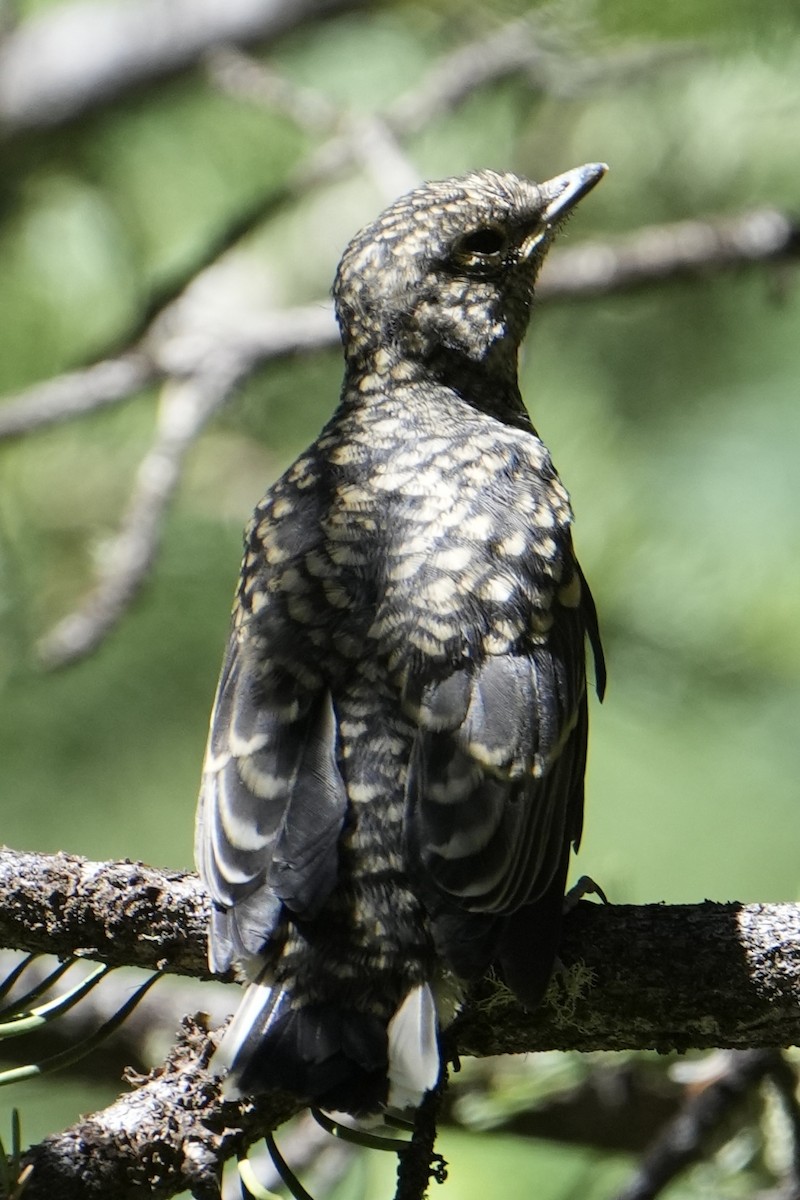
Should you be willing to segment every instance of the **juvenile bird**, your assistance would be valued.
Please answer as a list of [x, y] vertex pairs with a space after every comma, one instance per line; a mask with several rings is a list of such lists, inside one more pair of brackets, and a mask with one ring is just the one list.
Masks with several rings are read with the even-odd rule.
[[536, 1006], [548, 982], [558, 945], [569, 851], [580, 842], [587, 738], [585, 639], [593, 648], [598, 694], [605, 682], [594, 604], [573, 552], [569, 498], [524, 408], [517, 381], [517, 354], [527, 326], [537, 273], [559, 224], [606, 172], [603, 164], [587, 164], [541, 184], [488, 170], [422, 185], [392, 204], [348, 245], [337, 271], [334, 295], [346, 366], [339, 407], [316, 440], [266, 493], [248, 526], [232, 631], [213, 710], [197, 820], [196, 861], [213, 903], [209, 961], [216, 972], [234, 966], [250, 983], [214, 1063], [228, 1068], [228, 1087], [247, 1093], [278, 1086], [326, 1108], [359, 1113], [418, 1104], [439, 1075], [438, 1033], [457, 1013], [467, 984], [493, 966], [524, 1005]]

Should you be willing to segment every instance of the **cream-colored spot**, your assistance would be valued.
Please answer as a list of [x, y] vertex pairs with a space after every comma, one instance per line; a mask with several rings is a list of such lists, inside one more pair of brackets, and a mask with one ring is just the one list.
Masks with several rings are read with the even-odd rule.
[[375, 498], [373, 492], [369, 489], [353, 484], [340, 488], [337, 494], [337, 501], [345, 506], [346, 510], [363, 506], [368, 507], [373, 507], [375, 503]]
[[542, 443], [534, 438], [529, 438], [522, 444], [522, 452], [527, 461], [536, 472], [540, 471], [545, 462], [546, 452]]
[[349, 738], [356, 738], [361, 736], [367, 731], [368, 727], [366, 721], [342, 720], [339, 725], [342, 736]]
[[419, 601], [438, 606], [451, 606], [453, 601], [459, 590], [458, 582], [451, 576], [443, 574], [428, 581], [420, 588], [415, 597]]
[[408, 536], [403, 539], [401, 557], [405, 558], [411, 555], [428, 554], [431, 549], [431, 539], [423, 533], [412, 536]]
[[261, 799], [270, 800], [280, 799], [286, 797], [287, 785], [285, 778], [258, 769], [250, 758], [240, 758], [237, 764], [240, 777], [252, 794]]
[[334, 464], [339, 465], [352, 465], [363, 460], [364, 453], [361, 447], [350, 442], [344, 442], [334, 447], [329, 454], [329, 461]]
[[507, 764], [509, 760], [510, 747], [490, 747], [476, 740], [471, 740], [466, 747], [467, 751], [474, 760], [484, 766], [498, 768]]
[[451, 639], [459, 635], [460, 631], [460, 625], [448, 619], [447, 614], [438, 614], [432, 611], [420, 613], [417, 618], [418, 627], [425, 630], [434, 637], [443, 641]]
[[[532, 524], [536, 527], [542, 529], [555, 527], [556, 521], [556, 516], [552, 508], [546, 505], [540, 505], [532, 511]], [[554, 544], [550, 541], [550, 545]]]
[[312, 551], [307, 553], [304, 560], [306, 569], [310, 575], [316, 578], [323, 578], [332, 574], [332, 567], [329, 561], [319, 551]]
[[276, 565], [286, 561], [291, 557], [290, 551], [283, 548], [274, 541], [271, 541], [264, 545], [264, 557], [267, 563], [271, 565]]
[[313, 467], [313, 459], [306, 457], [302, 457], [296, 461], [290, 469], [288, 475], [289, 480], [294, 481], [304, 476]]
[[406, 582], [413, 578], [424, 564], [425, 560], [422, 555], [416, 554], [410, 554], [400, 559], [393, 564], [387, 573], [387, 581], [394, 583]]
[[329, 555], [332, 561], [338, 565], [345, 566], [362, 566], [366, 564], [368, 560], [364, 553], [360, 552], [353, 546], [349, 544], [335, 543], [329, 546]]
[[269, 594], [262, 590], [254, 590], [249, 596], [250, 609], [253, 614], [259, 613], [266, 607], [269, 602]]
[[468, 507], [466, 503], [452, 504], [452, 497], [445, 497], [444, 501], [447, 506], [440, 514], [437, 522], [438, 526], [445, 530], [461, 525], [465, 519], [468, 513]]
[[384, 382], [378, 374], [371, 373], [362, 377], [358, 383], [358, 390], [362, 393], [370, 394], [380, 390], [384, 386]]
[[314, 606], [309, 601], [304, 598], [296, 597], [290, 597], [287, 604], [288, 613], [292, 619], [304, 625], [312, 624], [316, 615]]
[[409, 381], [413, 379], [416, 373], [416, 369], [413, 363], [402, 360], [392, 366], [391, 373], [393, 378], [400, 382]]
[[348, 787], [348, 795], [351, 800], [356, 803], [362, 803], [371, 801], [377, 799], [381, 794], [382, 789], [376, 785], [364, 782], [352, 781]]
[[560, 588], [556, 595], [559, 602], [563, 607], [572, 608], [576, 608], [580, 603], [582, 592], [580, 574], [576, 570], [568, 582]]
[[480, 541], [484, 541], [488, 539], [494, 531], [495, 524], [491, 516], [486, 513], [478, 513], [467, 518], [463, 523], [461, 527], [461, 531], [464, 536], [473, 538]]
[[341, 584], [336, 582], [323, 580], [323, 589], [327, 602], [335, 608], [346, 609], [350, 607], [350, 598], [349, 594]]
[[418, 627], [410, 631], [408, 640], [415, 646], [424, 653], [434, 657], [441, 657], [443, 650], [442, 643], [438, 638], [431, 636]]
[[531, 625], [532, 630], [535, 634], [542, 635], [550, 631], [554, 622], [554, 618], [552, 613], [548, 611], [540, 611], [534, 613]]
[[497, 545], [497, 550], [501, 555], [511, 557], [518, 557], [525, 553], [528, 543], [524, 535], [519, 531], [515, 531], [502, 539]]
[[482, 598], [491, 602], [504, 603], [511, 599], [514, 593], [514, 586], [513, 582], [500, 576], [493, 576], [486, 580], [481, 586], [480, 593]]
[[388, 435], [395, 435], [402, 432], [402, 425], [400, 421], [397, 417], [389, 416], [385, 416], [370, 422], [369, 427], [372, 433], [380, 437]]
[[511, 641], [515, 640], [520, 631], [519, 627], [507, 620], [498, 620], [493, 623], [493, 631], [497, 632], [500, 636], [505, 637]]
[[290, 567], [281, 572], [278, 582], [280, 590], [284, 592], [297, 593], [301, 593], [307, 591], [307, 581], [295, 567]]
[[431, 556], [431, 564], [441, 571], [461, 571], [473, 562], [473, 553], [470, 547], [462, 544], [451, 547], [446, 547], [436, 550]]
[[276, 519], [280, 519], [292, 512], [294, 507], [290, 497], [281, 497], [276, 499], [273, 505], [272, 510], [273, 515]]
[[390, 472], [386, 466], [382, 465], [379, 469], [374, 472], [371, 478], [370, 482], [373, 488], [383, 491], [401, 491], [407, 487], [411, 478], [410, 472]]

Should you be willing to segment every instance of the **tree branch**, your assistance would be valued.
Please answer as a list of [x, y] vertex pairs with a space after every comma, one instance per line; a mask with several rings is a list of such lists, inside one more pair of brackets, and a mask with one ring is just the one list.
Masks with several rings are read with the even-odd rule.
[[139, 464], [134, 486], [120, 529], [105, 550], [102, 567], [96, 584], [77, 609], [58, 622], [39, 643], [40, 659], [47, 668], [61, 667], [86, 655], [96, 648], [129, 608], [148, 575], [158, 550], [166, 513], [182, 475], [184, 459], [209, 419], [224, 403], [237, 381], [236, 369], [183, 380], [170, 380], [162, 387], [156, 431], [152, 445]]
[[[487, 979], [474, 992], [452, 1032], [460, 1053], [479, 1055], [551, 1049], [659, 1049], [775, 1047], [800, 1042], [800, 904], [745, 905], [705, 903], [697, 905], [604, 906], [582, 903], [568, 916], [560, 955], [566, 967], [537, 1013], [525, 1012], [502, 985]], [[146, 1182], [155, 1196], [168, 1196], [188, 1187], [208, 1196], [218, 1161], [239, 1151], [302, 1107], [302, 1098], [271, 1095], [256, 1104], [224, 1104], [205, 1070], [209, 1049], [204, 1031], [195, 1025], [161, 1071], [106, 1110], [51, 1138], [29, 1152], [36, 1169], [27, 1194], [34, 1200], [48, 1192], [64, 1199], [125, 1195]], [[94, 863], [64, 855], [50, 856], [0, 851], [0, 943], [14, 948], [84, 955], [118, 965], [125, 963], [208, 977], [205, 956], [206, 901], [196, 876], [125, 863]], [[88, 1177], [89, 1152], [98, 1178]]]
[[61, 124], [110, 101], [133, 88], [189, 68], [217, 45], [267, 43], [301, 24], [359, 6], [358, 0], [225, 0], [130, 0], [112, 5], [84, 1], [49, 9], [7, 34], [0, 50], [0, 127], [6, 134]]
[[[705, 903], [694, 905], [579, 905], [567, 916], [560, 955], [566, 970], [553, 983], [546, 1006], [528, 1014], [500, 984], [488, 982], [477, 990], [456, 1028], [459, 1050], [476, 1055], [546, 1050], [741, 1048], [800, 1044], [800, 904]], [[210, 978], [204, 955], [208, 905], [197, 876], [124, 862], [94, 863], [76, 857], [1, 850], [0, 855], [0, 946], [66, 955], [76, 953], [114, 965], [130, 965]]]
[[49, 1137], [29, 1150], [24, 1161], [34, 1169], [25, 1190], [26, 1200], [99, 1200], [113, 1196], [117, 1200], [136, 1200], [144, 1194], [159, 1200], [189, 1189], [198, 1198], [218, 1200], [221, 1164], [294, 1115], [303, 1104], [277, 1092], [253, 1102], [222, 1102], [217, 1084], [206, 1068], [214, 1045], [201, 1022], [187, 1019], [181, 1038], [163, 1065], [131, 1092], [121, 1095], [109, 1108], [84, 1118], [69, 1129]]
[[787, 1068], [777, 1051], [760, 1049], [729, 1054], [724, 1071], [707, 1086], [695, 1094], [691, 1094], [675, 1118], [664, 1127], [638, 1164], [633, 1176], [617, 1195], [615, 1200], [652, 1200], [685, 1168], [703, 1157], [712, 1136], [764, 1077]]
[[205, 936], [209, 914], [207, 899], [196, 875], [180, 872], [162, 871], [131, 862], [95, 862], [63, 854], [49, 855], [0, 849], [0, 946], [27, 951], [54, 954], [62, 959], [77, 954], [116, 966], [128, 965], [211, 979], [206, 960]]
[[[216, 268], [212, 268], [159, 314], [138, 344], [114, 358], [36, 386], [0, 406], [0, 441], [123, 400], [148, 383], [165, 379], [154, 441], [141, 463], [121, 528], [108, 547], [98, 581], [76, 610], [64, 617], [40, 642], [41, 662], [49, 669], [71, 664], [97, 648], [125, 614], [146, 580], [158, 550], [166, 515], [181, 478], [185, 459], [207, 422], [225, 402], [235, 387], [266, 361], [335, 345], [338, 335], [328, 302], [280, 313], [246, 313], [233, 328], [204, 327], [198, 316], [197, 292], [203, 292]], [[650, 227], [614, 240], [589, 242], [555, 251], [545, 267], [537, 295], [546, 302], [588, 297], [647, 286], [655, 282], [724, 270], [741, 264], [797, 258], [800, 253], [800, 229], [785, 213], [763, 208], [736, 216]], [[362, 137], [364, 157], [379, 161], [382, 173], [404, 171], [404, 161], [383, 137], [387, 127], [375, 124], [369, 139]]]
[[548, 300], [564, 297], [585, 297], [622, 292], [683, 278], [707, 277], [732, 268], [779, 260], [788, 261], [800, 259], [800, 223], [789, 215], [773, 208], [759, 208], [728, 217], [712, 217], [645, 227], [614, 239], [589, 241], [553, 253], [546, 261], [538, 291]]

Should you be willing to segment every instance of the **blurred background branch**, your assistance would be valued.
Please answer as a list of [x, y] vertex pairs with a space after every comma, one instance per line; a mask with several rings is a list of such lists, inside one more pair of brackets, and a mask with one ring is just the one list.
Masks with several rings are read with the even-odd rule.
[[[160, 313], [143, 339], [115, 358], [34, 386], [27, 393], [8, 399], [0, 409], [0, 439], [23, 436], [43, 426], [67, 420], [131, 397], [146, 384], [164, 378], [154, 441], [139, 466], [120, 530], [106, 545], [99, 579], [78, 608], [63, 619], [39, 641], [40, 658], [45, 667], [62, 667], [95, 650], [120, 621], [151, 573], [169, 506], [182, 475], [185, 457], [211, 417], [224, 405], [243, 380], [271, 360], [330, 347], [339, 340], [327, 303], [296, 312], [249, 313], [248, 330], [226, 331], [216, 340], [190, 323], [199, 316], [185, 293]], [[733, 217], [648, 228], [611, 241], [593, 241], [551, 253], [537, 295], [543, 302], [593, 297], [739, 267], [796, 259], [800, 253], [800, 227], [786, 215], [773, 209], [760, 209]], [[387, 164], [377, 124], [370, 133], [361, 122], [357, 130], [359, 147], [370, 146], [369, 159], [378, 159], [376, 173], [390, 182], [387, 197], [415, 182], [402, 165]], [[180, 320], [188, 308], [188, 327]]]
[[209, 49], [220, 44], [267, 44], [303, 23], [359, 7], [357, 0], [227, 0], [223, 6], [211, 0], [140, 0], [109, 5], [90, 0], [57, 6], [7, 32], [0, 48], [0, 127], [7, 134], [64, 123], [111, 101], [130, 90], [184, 71], [198, 63]]

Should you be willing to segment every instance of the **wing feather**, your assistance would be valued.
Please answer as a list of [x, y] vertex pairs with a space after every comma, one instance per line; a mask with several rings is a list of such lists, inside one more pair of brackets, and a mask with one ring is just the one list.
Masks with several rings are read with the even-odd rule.
[[198, 869], [216, 907], [210, 935], [210, 958], [215, 969], [224, 970], [233, 962], [258, 956], [277, 925], [283, 905], [299, 916], [313, 916], [325, 901], [337, 880], [338, 842], [347, 806], [346, 788], [337, 764], [338, 725], [329, 691], [312, 694], [297, 687], [294, 695], [272, 704], [264, 691], [264, 678], [239, 631], [231, 639], [214, 705], [196, 824], [195, 852]]
[[586, 729], [585, 638], [588, 624], [581, 605], [562, 608], [553, 602], [553, 626], [546, 642], [466, 663], [452, 673], [419, 689], [418, 730], [410, 763], [407, 790], [407, 836], [410, 853], [437, 894], [464, 912], [507, 915], [546, 896], [563, 867], [568, 846], [579, 839], [582, 819]]

